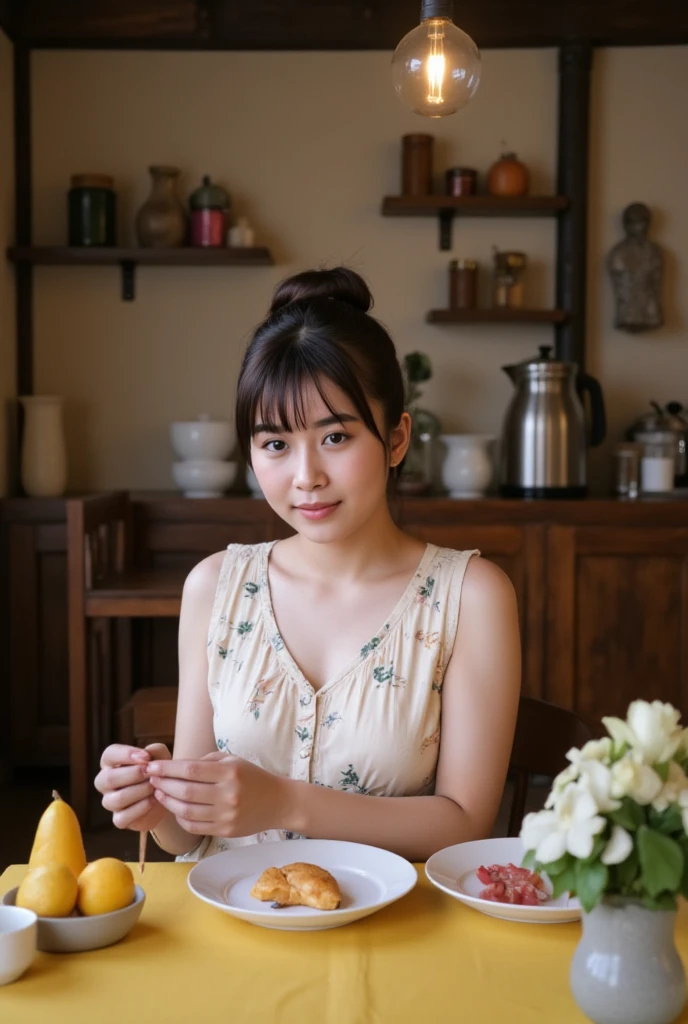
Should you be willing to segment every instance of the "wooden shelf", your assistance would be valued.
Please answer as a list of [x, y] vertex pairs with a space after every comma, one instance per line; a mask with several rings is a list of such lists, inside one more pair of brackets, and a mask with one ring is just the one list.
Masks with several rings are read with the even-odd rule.
[[568, 208], [570, 202], [566, 196], [543, 196], [499, 197], [484, 195], [457, 197], [442, 195], [421, 196], [388, 196], [383, 199], [382, 216], [404, 217], [409, 216], [438, 216], [440, 229], [440, 250], [447, 250], [451, 248], [452, 223], [455, 216], [486, 217], [539, 217], [554, 216]]
[[442, 309], [430, 310], [426, 316], [426, 320], [431, 323], [458, 324], [499, 323], [563, 323], [568, 317], [566, 310], [554, 309], [515, 309], [499, 308], [489, 309], [473, 308], [475, 309]]
[[269, 249], [263, 247], [229, 248], [201, 248], [187, 246], [167, 249], [161, 248], [76, 247], [17, 247], [8, 249], [8, 258], [17, 264], [26, 264], [46, 266], [94, 266], [111, 265], [120, 266], [122, 270], [122, 298], [129, 301], [134, 299], [135, 270], [138, 265], [178, 267], [183, 266], [211, 267], [234, 266], [259, 266], [274, 265], [274, 260]]

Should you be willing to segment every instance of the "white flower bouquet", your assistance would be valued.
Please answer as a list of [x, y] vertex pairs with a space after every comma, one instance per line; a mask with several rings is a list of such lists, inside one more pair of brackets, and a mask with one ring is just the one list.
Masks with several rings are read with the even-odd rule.
[[626, 719], [602, 718], [608, 736], [567, 753], [568, 766], [556, 777], [543, 810], [525, 815], [520, 835], [526, 850], [524, 865], [536, 871], [546, 871], [552, 882], [555, 897], [567, 891], [577, 896], [587, 913], [606, 895], [635, 898], [651, 909], [668, 910], [676, 908], [676, 894], [688, 899], [688, 730], [680, 726], [680, 713], [669, 704], [638, 700], [630, 704]]

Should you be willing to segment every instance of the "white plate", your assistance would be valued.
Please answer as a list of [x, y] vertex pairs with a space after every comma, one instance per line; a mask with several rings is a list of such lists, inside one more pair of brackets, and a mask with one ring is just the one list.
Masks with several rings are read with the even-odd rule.
[[[426, 864], [426, 875], [435, 886], [469, 906], [487, 915], [506, 920], [543, 924], [565, 923], [579, 920], [582, 912], [579, 901], [566, 893], [539, 906], [528, 906], [499, 903], [479, 898], [479, 893], [484, 887], [477, 877], [476, 871], [481, 866], [514, 864], [520, 866], [524, 853], [523, 843], [517, 838], [497, 838], [459, 844], [440, 851], [431, 857]], [[547, 875], [542, 873], [547, 890], [551, 893], [551, 885]]]
[[[188, 887], [200, 899], [235, 917], [265, 927], [282, 930], [319, 930], [342, 926], [369, 915], [406, 895], [417, 883], [417, 873], [413, 865], [401, 857], [382, 849], [350, 842], [301, 839], [248, 845], [211, 856], [199, 862], [188, 875]], [[342, 893], [341, 908], [333, 911], [324, 911], [300, 906], [277, 909], [250, 896], [250, 889], [263, 871], [270, 866], [280, 867], [295, 862], [313, 863], [329, 871], [336, 878]]]

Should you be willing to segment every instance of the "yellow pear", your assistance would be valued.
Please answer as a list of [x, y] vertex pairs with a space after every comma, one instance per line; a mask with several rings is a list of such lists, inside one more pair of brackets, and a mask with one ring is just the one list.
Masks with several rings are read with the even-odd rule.
[[39, 822], [29, 860], [29, 869], [52, 863], [58, 863], [68, 866], [76, 880], [87, 864], [79, 822], [72, 808], [62, 800], [57, 792], [53, 791], [53, 801], [44, 812]]
[[59, 863], [51, 863], [29, 869], [18, 890], [15, 901], [17, 906], [32, 910], [40, 917], [68, 917], [75, 908], [78, 889], [77, 881], [69, 867]]
[[90, 863], [79, 876], [77, 904], [79, 911], [86, 916], [90, 916], [107, 913], [121, 909], [131, 904], [135, 896], [135, 884], [133, 874], [127, 864], [115, 858], [102, 858]]

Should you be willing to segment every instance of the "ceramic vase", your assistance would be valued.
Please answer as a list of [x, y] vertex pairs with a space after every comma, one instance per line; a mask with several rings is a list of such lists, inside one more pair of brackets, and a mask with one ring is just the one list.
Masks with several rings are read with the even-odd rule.
[[686, 1001], [686, 981], [685, 972], [674, 942], [675, 911], [649, 910], [638, 901], [617, 897], [607, 897], [589, 913], [583, 915], [583, 933], [574, 955], [570, 972], [570, 987], [577, 1005], [594, 1024], [670, 1024], [678, 1018]]
[[181, 246], [185, 242], [187, 230], [187, 217], [185, 208], [177, 193], [177, 186], [180, 170], [175, 167], [156, 165], [149, 167], [152, 180], [150, 195], [138, 212], [136, 219], [136, 232], [139, 245], [146, 247], [168, 248]]
[[21, 451], [21, 481], [25, 493], [32, 497], [57, 497], [65, 492], [67, 480], [67, 462], [62, 413], [63, 399], [57, 396], [20, 396], [19, 400], [24, 408], [24, 421]]
[[442, 464], [442, 481], [451, 498], [466, 499], [477, 498], [483, 496], [492, 482], [494, 470], [493, 450], [495, 439], [494, 435], [480, 434], [467, 434], [463, 435], [441, 435], [440, 440], [447, 451]]

